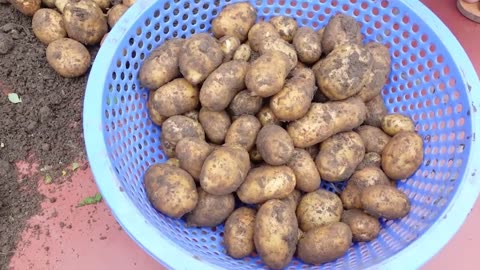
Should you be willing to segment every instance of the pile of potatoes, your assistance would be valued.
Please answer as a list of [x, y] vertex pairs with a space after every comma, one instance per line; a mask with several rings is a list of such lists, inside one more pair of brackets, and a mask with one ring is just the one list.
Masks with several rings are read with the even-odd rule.
[[[387, 114], [381, 91], [390, 73], [391, 60], [388, 48], [376, 42], [364, 44], [359, 26], [354, 18], [340, 14], [333, 16], [325, 27], [319, 31], [299, 26], [292, 18], [281, 16], [258, 22], [256, 11], [249, 3], [238, 3], [226, 6], [212, 22], [212, 33], [196, 33], [187, 39], [170, 39], [154, 50], [141, 66], [139, 80], [142, 86], [151, 89], [147, 106], [151, 121], [162, 127], [161, 140], [163, 149], [168, 158], [166, 163], [151, 165], [144, 178], [147, 197], [156, 209], [167, 216], [185, 219], [187, 226], [208, 227], [225, 223], [224, 243], [228, 256], [242, 258], [256, 251], [266, 265], [274, 269], [283, 269], [295, 256], [307, 264], [326, 263], [344, 255], [353, 242], [371, 241], [379, 234], [381, 227], [379, 219], [397, 219], [407, 216], [411, 207], [408, 197], [396, 187], [396, 181], [411, 177], [423, 161], [423, 143], [410, 118], [400, 114]], [[322, 181], [335, 183], [348, 180], [345, 189], [339, 194], [320, 188]]]
[[121, 3], [117, 4], [112, 7], [110, 0], [8, 0], [12, 5], [25, 15], [32, 16], [32, 29], [34, 34], [38, 40], [47, 46], [46, 53], [46, 57], [49, 64], [59, 75], [69, 78], [78, 77], [84, 75], [91, 65], [91, 56], [86, 46], [92, 46], [100, 44], [104, 39], [108, 32], [135, 1], [136, 0], [125, 0]]

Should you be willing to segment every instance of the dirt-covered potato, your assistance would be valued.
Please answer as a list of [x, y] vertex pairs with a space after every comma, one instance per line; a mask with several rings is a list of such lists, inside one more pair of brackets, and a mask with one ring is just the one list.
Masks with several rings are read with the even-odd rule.
[[11, 4], [15, 8], [22, 13], [27, 16], [32, 16], [40, 9], [41, 5], [41, 0], [8, 0]]
[[270, 165], [283, 165], [289, 162], [294, 152], [294, 147], [293, 142], [286, 130], [281, 127], [277, 125], [267, 125], [260, 129], [257, 136], [256, 141], [256, 146], [260, 154], [265, 162]]
[[280, 123], [280, 121], [275, 115], [269, 106], [265, 106], [260, 109], [256, 116], [260, 122], [262, 126], [271, 125], [269, 124], [279, 125]]
[[168, 117], [163, 116], [158, 112], [157, 108], [158, 104], [155, 104], [155, 102], [153, 99], [153, 93], [150, 93], [149, 98], [146, 105], [147, 105], [148, 114], [150, 118], [153, 123], [159, 126], [161, 126], [164, 121], [168, 119]]
[[109, 27], [111, 28], [115, 27], [114, 26], [123, 15], [128, 9], [129, 7], [125, 5], [121, 4], [118, 4], [114, 6], [107, 12], [107, 15], [108, 19], [107, 19]]
[[224, 142], [226, 134], [231, 124], [231, 120], [229, 116], [226, 111], [222, 111], [216, 112], [217, 111], [212, 111], [202, 106], [199, 113], [199, 120], [205, 131], [207, 137], [212, 143], [220, 144]]
[[237, 145], [230, 145], [226, 144], [216, 149], [205, 159], [200, 175], [200, 186], [207, 192], [214, 195], [223, 195], [231, 193], [237, 190], [239, 186], [243, 183], [246, 176], [250, 169], [250, 161], [248, 152], [244, 148]]
[[46, 50], [46, 57], [49, 64], [57, 73], [64, 77], [71, 78], [80, 76], [86, 73], [91, 63], [91, 57], [89, 52], [85, 46], [75, 40], [67, 38], [62, 38], [54, 41], [49, 44]]
[[403, 131], [406, 132], [414, 132], [415, 130], [415, 126], [413, 122], [408, 116], [402, 114], [396, 113], [392, 113], [394, 114], [388, 114], [383, 117], [381, 125], [382, 130], [386, 133], [391, 136], [393, 136], [398, 133]]
[[343, 212], [341, 221], [349, 226], [352, 232], [352, 237], [353, 241], [360, 242], [367, 242], [372, 240], [376, 238], [380, 231], [381, 227], [378, 219], [371, 216], [358, 209], [352, 209], [350, 210], [346, 210]]
[[373, 167], [367, 167], [361, 170], [356, 171], [351, 177], [349, 181], [357, 186], [362, 190], [366, 188], [367, 187], [375, 185], [387, 185], [391, 182], [390, 181], [383, 171], [380, 168], [371, 166]]
[[32, 28], [33, 32], [38, 39], [43, 43], [47, 45], [56, 40], [63, 38], [65, 38], [67, 34], [64, 26], [63, 19], [62, 15], [58, 12], [53, 9], [47, 8], [42, 8], [37, 11], [34, 15], [32, 21]]
[[391, 138], [390, 136], [385, 133], [380, 129], [376, 127], [367, 125], [363, 125], [356, 129], [356, 131], [362, 139], [365, 146], [365, 150], [368, 152], [375, 152], [381, 154], [385, 146]]
[[291, 261], [295, 252], [298, 240], [298, 226], [296, 217], [294, 212], [288, 204], [279, 200], [274, 199], [263, 204], [258, 211], [255, 221], [254, 240], [255, 247], [258, 254], [264, 263], [269, 267], [273, 269], [282, 269], [288, 265]]
[[424, 154], [423, 153], [423, 140], [416, 132], [399, 132], [390, 140], [383, 150], [382, 155], [382, 168], [386, 175], [392, 179], [397, 180], [407, 178], [414, 174], [417, 169], [419, 168], [423, 161]]
[[356, 132], [350, 131], [336, 134], [322, 142], [319, 153], [316, 159], [317, 167], [323, 180], [331, 182], [337, 182], [342, 181], [350, 177], [355, 171], [359, 163], [363, 160], [365, 153], [365, 147], [361, 137]]
[[296, 189], [305, 192], [312, 192], [316, 190], [320, 187], [321, 181], [320, 175], [313, 159], [309, 153], [304, 149], [296, 148], [293, 153], [291, 158], [287, 165], [293, 170], [296, 177]]
[[259, 51], [265, 39], [271, 37], [277, 38], [281, 38], [280, 35], [277, 30], [271, 23], [263, 21], [260, 21], [252, 26], [248, 34], [248, 41], [251, 48], [253, 50], [257, 52]]
[[294, 190], [296, 181], [293, 170], [286, 166], [277, 166], [263, 165], [259, 167], [251, 169], [244, 181], [237, 191], [237, 195], [241, 201], [248, 204], [261, 203], [273, 199], [281, 199], [285, 198]]
[[326, 225], [317, 227], [304, 233], [303, 237], [299, 240], [297, 250], [298, 258], [306, 263], [313, 264], [320, 264], [332, 261], [344, 255], [352, 244], [352, 232], [349, 226], [341, 222], [336, 222]]
[[249, 90], [244, 90], [237, 93], [231, 102], [229, 106], [229, 111], [232, 116], [240, 116], [245, 114], [254, 115], [259, 112], [262, 107], [263, 103], [263, 99], [258, 96], [253, 96]]
[[367, 115], [365, 120], [365, 124], [381, 128], [382, 124], [382, 121], [385, 115], [387, 115], [387, 110], [382, 96], [381, 94], [376, 96], [369, 101], [365, 103], [367, 110]]
[[173, 38], [164, 42], [163, 44], [154, 50], [152, 52], [145, 60], [142, 65], [139, 72], [139, 80], [141, 85], [151, 90], [155, 90], [167, 83], [180, 76], [180, 73], [178, 63], [178, 56], [183, 46], [184, 40], [182, 39]]
[[181, 115], [176, 115], [169, 118], [163, 122], [162, 127], [162, 132], [161, 137], [162, 147], [168, 157], [175, 157], [175, 149], [178, 142], [182, 139], [188, 137], [194, 137], [199, 138], [203, 140], [205, 139], [205, 134], [203, 129], [200, 123], [188, 117]]
[[350, 16], [342, 14], [337, 14], [330, 19], [323, 32], [322, 43], [321, 42], [323, 53], [328, 54], [338, 47], [345, 44], [353, 44], [362, 45], [362, 36], [360, 30], [360, 26], [354, 18]]
[[247, 62], [250, 60], [251, 54], [251, 49], [249, 45], [247, 44], [241, 44], [234, 53], [233, 58], [233, 60], [243, 61]]
[[122, 3], [122, 4], [127, 6], [129, 7], [133, 5], [134, 3], [135, 5], [136, 0], [123, 0]]
[[364, 158], [360, 164], [358, 165], [356, 170], [361, 170], [367, 167], [373, 166], [371, 167], [376, 167], [380, 168], [381, 166], [381, 156], [379, 153], [373, 152], [367, 152], [364, 157]]
[[291, 70], [297, 66], [298, 60], [297, 52], [295, 50], [294, 46], [289, 43], [286, 41], [280, 38], [272, 36], [265, 38], [260, 45], [259, 51], [261, 55], [272, 51], [281, 52], [288, 56], [289, 62], [289, 67], [288, 65], [289, 70]]
[[216, 226], [224, 222], [230, 215], [233, 211], [235, 207], [235, 199], [233, 194], [219, 195], [213, 195], [206, 192], [201, 188], [199, 187], [197, 188], [198, 198], [198, 202], [194, 210], [187, 214], [186, 223], [188, 227], [211, 227]]
[[220, 47], [224, 55], [223, 60], [224, 63], [229, 61], [233, 59], [234, 54], [240, 45], [241, 43], [239, 39], [237, 37], [233, 36], [223, 36], [219, 41]]
[[185, 42], [179, 56], [179, 64], [180, 72], [184, 77], [187, 80], [194, 85], [202, 83], [223, 61], [223, 53], [216, 39], [207, 33], [197, 33], [199, 34], [194, 34], [188, 39]]
[[108, 31], [108, 27], [106, 18], [103, 13], [102, 9], [92, 1], [88, 0], [70, 0], [65, 6], [63, 10], [65, 28], [69, 37], [78, 41], [86, 45], [95, 45], [99, 43], [103, 37]]
[[202, 167], [205, 160], [213, 150], [211, 146], [204, 140], [197, 137], [187, 137], [182, 139], [177, 143], [175, 148], [176, 156], [179, 160], [181, 168], [187, 171], [193, 178], [197, 180], [199, 179]]
[[245, 1], [240, 3], [230, 4], [223, 8], [221, 12], [213, 19], [212, 24], [212, 31], [216, 38], [220, 38], [224, 36], [235, 36], [242, 42], [246, 40], [248, 33], [250, 29], [254, 24], [257, 18], [257, 14], [255, 8]]
[[297, 217], [300, 229], [306, 232], [316, 227], [340, 221], [343, 210], [342, 200], [334, 193], [326, 190], [320, 189], [306, 194], [301, 199], [297, 207], [296, 212]]
[[356, 185], [349, 181], [346, 186], [343, 190], [340, 195], [343, 205], [345, 209], [360, 209], [362, 208], [361, 199], [361, 189]]
[[224, 238], [225, 248], [228, 255], [234, 258], [239, 259], [248, 256], [255, 250], [254, 239], [254, 235], [256, 211], [253, 209], [245, 207], [240, 207], [234, 211], [228, 218], [225, 223], [224, 230]]
[[234, 60], [229, 62], [228, 62], [221, 65], [209, 75], [203, 84], [200, 93], [200, 101], [203, 107], [205, 107], [213, 111], [222, 111], [226, 109], [237, 93], [245, 88], [245, 78], [249, 65], [247, 62]]
[[302, 62], [306, 64], [313, 64], [319, 60], [322, 53], [321, 46], [321, 41], [318, 35], [312, 28], [308, 27], [302, 27], [297, 30], [293, 39], [293, 44], [296, 50], [298, 55], [298, 59]]
[[198, 195], [193, 178], [184, 170], [175, 166], [164, 164], [157, 164], [150, 167], [146, 172], [144, 178], [144, 183], [147, 196], [153, 207], [162, 213], [173, 218], [180, 218], [185, 214], [191, 211], [196, 207], [198, 200]]
[[275, 27], [279, 34], [281, 38], [288, 42], [292, 42], [293, 39], [298, 28], [298, 26], [296, 22], [293, 18], [286, 16], [275, 16], [270, 19], [269, 22], [270, 23]]
[[238, 118], [232, 123], [227, 131], [225, 138], [225, 143], [230, 144], [237, 144], [249, 151], [252, 149], [256, 141], [257, 135], [261, 128], [261, 124], [255, 116], [249, 115], [243, 115]]
[[397, 219], [405, 217], [409, 212], [411, 207], [410, 202], [406, 194], [401, 191], [395, 187], [388, 185], [375, 185], [365, 188], [361, 193], [361, 201], [363, 209], [368, 213], [375, 217], [382, 217], [389, 220]]
[[154, 103], [159, 114], [168, 117], [181, 114], [192, 111], [198, 106], [199, 102], [199, 91], [197, 87], [192, 85], [186, 80], [182, 78], [178, 78], [160, 87], [159, 89], [152, 93], [153, 105]]

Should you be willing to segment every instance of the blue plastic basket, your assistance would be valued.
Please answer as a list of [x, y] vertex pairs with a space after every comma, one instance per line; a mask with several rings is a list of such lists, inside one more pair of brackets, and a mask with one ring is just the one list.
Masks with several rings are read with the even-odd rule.
[[[260, 19], [269, 18], [275, 15], [290, 15], [302, 26], [306, 25], [318, 29], [325, 25], [331, 16], [339, 12], [351, 15], [361, 22], [366, 41], [376, 40], [389, 46], [393, 57], [393, 67], [389, 82], [383, 93], [389, 111], [406, 113], [414, 119], [418, 131], [425, 140], [425, 160], [414, 176], [398, 185], [412, 201], [412, 212], [404, 219], [385, 222], [379, 236], [375, 241], [353, 245], [344, 257], [322, 266], [310, 266], [294, 259], [288, 269], [357, 269], [361, 268], [388, 269], [417, 269], [442, 248], [461, 226], [472, 207], [480, 190], [480, 182], [476, 178], [480, 152], [474, 136], [480, 122], [477, 110], [480, 90], [478, 78], [462, 47], [443, 23], [417, 0], [391, 1], [369, 1], [363, 0], [333, 1], [262, 1], [251, 1], [256, 7]], [[167, 39], [174, 37], [187, 37], [194, 33], [209, 31], [211, 19], [227, 4], [238, 1], [225, 1], [137, 0], [112, 30], [96, 58], [89, 78], [84, 105], [84, 126], [86, 146], [91, 167], [102, 195], [123, 228], [147, 252], [168, 267], [176, 269], [256, 269], [265, 267], [258, 256], [237, 260], [227, 257], [222, 243], [223, 227], [209, 228], [186, 228], [184, 222], [166, 217], [154, 210], [147, 200], [143, 184], [143, 174], [150, 165], [166, 161], [160, 146], [160, 130], [148, 117], [146, 105], [148, 90], [140, 87], [137, 79], [139, 68], [151, 51]], [[323, 186], [330, 189], [334, 186]]]

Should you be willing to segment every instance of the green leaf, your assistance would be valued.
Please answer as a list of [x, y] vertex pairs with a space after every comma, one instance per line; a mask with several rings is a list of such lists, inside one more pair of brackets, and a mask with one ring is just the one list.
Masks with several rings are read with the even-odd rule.
[[87, 205], [95, 204], [99, 203], [102, 199], [102, 197], [100, 193], [97, 193], [93, 196], [87, 197], [80, 202], [77, 206], [77, 207], [81, 207]]
[[9, 93], [8, 95], [8, 99], [10, 102], [15, 104], [20, 103], [22, 102], [21, 98], [17, 95], [19, 94], [13, 93]]
[[72, 164], [72, 171], [74, 171], [80, 167], [81, 166], [77, 163], [75, 162], [73, 163]]
[[45, 177], [44, 181], [45, 185], [46, 183], [47, 185], [52, 183], [52, 178], [48, 173]]

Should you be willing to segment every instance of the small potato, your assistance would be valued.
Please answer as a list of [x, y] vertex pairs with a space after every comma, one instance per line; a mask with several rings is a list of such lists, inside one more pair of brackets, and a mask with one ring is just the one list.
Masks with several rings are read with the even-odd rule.
[[286, 16], [275, 16], [270, 19], [269, 22], [275, 27], [279, 34], [281, 38], [288, 42], [291, 42], [294, 38], [294, 36], [298, 28], [298, 26], [296, 22], [293, 18]]
[[136, 0], [123, 0], [122, 3], [122, 4], [127, 6], [129, 7], [133, 5], [134, 3], [135, 5]]
[[271, 165], [283, 165], [287, 163], [291, 158], [294, 152], [294, 146], [292, 140], [286, 131], [281, 127], [277, 125], [268, 125], [260, 129], [258, 133], [256, 140], [256, 146], [260, 154], [265, 162]]
[[184, 170], [175, 166], [164, 164], [157, 164], [150, 167], [146, 172], [144, 178], [144, 183], [147, 196], [155, 209], [168, 216], [174, 218], [180, 218], [185, 214], [191, 211], [196, 207], [198, 200], [198, 195], [193, 178]]
[[250, 46], [252, 50], [257, 52], [260, 51], [260, 47], [261, 47], [265, 39], [269, 37], [281, 38], [280, 35], [277, 30], [271, 23], [263, 21], [260, 21], [252, 26], [248, 34], [248, 41]]
[[365, 188], [361, 193], [361, 202], [364, 210], [368, 213], [376, 217], [382, 217], [388, 220], [392, 220], [402, 218], [406, 216], [409, 212], [411, 207], [410, 202], [406, 194], [394, 187], [390, 185], [375, 185]]
[[88, 0], [69, 0], [65, 6], [63, 11], [65, 28], [69, 37], [78, 41], [86, 45], [97, 45], [108, 31], [107, 21], [102, 10], [95, 2]]
[[381, 166], [381, 156], [379, 153], [373, 152], [367, 152], [364, 157], [364, 158], [360, 164], [358, 165], [356, 170], [361, 170], [364, 168], [372, 166], [372, 167], [376, 167], [380, 168]]
[[179, 64], [180, 72], [184, 77], [187, 80], [193, 85], [197, 85], [203, 82], [223, 61], [223, 53], [216, 39], [207, 33], [200, 33], [196, 34], [193, 34], [190, 38], [186, 40], [179, 56]]
[[202, 188], [197, 188], [198, 198], [198, 202], [194, 210], [186, 215], [186, 223], [188, 227], [213, 227], [218, 225], [224, 222], [230, 215], [233, 211], [235, 206], [235, 199], [233, 194], [219, 195], [213, 195], [206, 192]]
[[336, 222], [330, 224], [318, 227], [304, 233], [303, 237], [299, 240], [297, 250], [298, 258], [304, 262], [310, 264], [316, 264], [316, 265], [332, 261], [344, 255], [352, 244], [352, 232], [349, 226], [341, 222]]
[[250, 90], [244, 90], [240, 92], [234, 97], [229, 106], [229, 111], [232, 116], [240, 116], [245, 114], [254, 115], [259, 112], [262, 107], [263, 101], [262, 97], [256, 96], [252, 96]]
[[398, 133], [403, 131], [406, 132], [413, 132], [415, 131], [415, 127], [413, 122], [408, 116], [397, 113], [393, 113], [395, 114], [388, 114], [383, 117], [381, 127], [385, 133], [389, 134], [387, 135], [393, 136]]
[[41, 0], [8, 0], [11, 4], [14, 7], [23, 14], [27, 16], [32, 16], [40, 9], [41, 5]]
[[289, 65], [288, 67], [289, 71], [296, 67], [298, 60], [297, 52], [295, 50], [294, 46], [293, 46], [284, 40], [283, 39], [271, 36], [264, 39], [261, 43], [259, 50], [260, 54], [264, 54], [272, 51], [281, 52], [288, 56], [289, 61]]
[[197, 137], [187, 137], [180, 140], [176, 145], [175, 151], [180, 163], [180, 167], [188, 172], [195, 180], [199, 179], [202, 167], [205, 160], [210, 154], [213, 150], [209, 144], [203, 140]]
[[226, 5], [219, 14], [213, 19], [212, 24], [212, 31], [216, 38], [220, 38], [224, 36], [235, 36], [242, 42], [246, 40], [248, 33], [250, 29], [254, 24], [257, 18], [257, 14], [255, 8], [250, 5], [251, 4], [244, 2]]
[[375, 185], [387, 185], [391, 182], [390, 181], [383, 171], [380, 168], [376, 167], [367, 167], [365, 168], [357, 171], [353, 174], [349, 180], [349, 182], [351, 182], [357, 186], [362, 190], [366, 188], [367, 187]]
[[307, 232], [316, 227], [329, 224], [340, 221], [343, 210], [342, 200], [334, 193], [320, 188], [319, 190], [305, 194], [301, 199], [297, 207], [296, 213], [300, 229], [305, 232]]
[[287, 165], [293, 170], [296, 177], [296, 189], [306, 192], [312, 192], [316, 190], [320, 187], [321, 181], [320, 175], [313, 159], [308, 152], [304, 149], [296, 148], [293, 153], [292, 157]]
[[56, 40], [63, 38], [65, 38], [67, 34], [64, 27], [63, 18], [61, 14], [53, 9], [46, 8], [42, 8], [37, 11], [34, 15], [32, 21], [32, 30], [35, 35], [42, 43], [47, 45]]
[[251, 115], [243, 115], [236, 119], [231, 125], [227, 131], [225, 138], [225, 143], [230, 144], [237, 144], [249, 151], [252, 149], [255, 144], [258, 132], [260, 131], [261, 125], [257, 118]]
[[368, 152], [375, 152], [381, 154], [385, 146], [391, 138], [390, 136], [385, 133], [380, 129], [376, 127], [364, 125], [356, 129], [356, 132], [359, 134], [363, 141], [365, 146], [365, 150]]
[[321, 176], [325, 181], [334, 182], [342, 181], [350, 177], [354, 172], [359, 163], [363, 160], [365, 153], [365, 147], [361, 138], [357, 133], [351, 131], [336, 134], [322, 142], [319, 153], [316, 159], [316, 164]]
[[188, 137], [194, 137], [199, 138], [203, 140], [205, 139], [205, 134], [203, 129], [199, 122], [195, 121], [188, 117], [180, 115], [176, 115], [167, 119], [162, 125], [162, 129], [161, 140], [163, 149], [168, 157], [175, 157], [175, 149], [178, 142], [182, 139]]
[[168, 117], [185, 113], [194, 110], [198, 106], [199, 102], [199, 92], [197, 87], [192, 85], [186, 80], [182, 78], [178, 78], [162, 86], [152, 94], [153, 96], [153, 101], [157, 106], [156, 108], [161, 115]]
[[260, 109], [256, 116], [260, 122], [262, 126], [265, 126], [270, 124], [279, 125], [280, 125], [280, 121], [279, 120], [275, 115], [269, 106], [265, 106]]
[[108, 19], [107, 19], [109, 27], [111, 28], [115, 27], [114, 26], [123, 15], [128, 9], [129, 7], [125, 5], [121, 4], [118, 4], [114, 6], [107, 12], [107, 15]]
[[252, 53], [251, 50], [250, 46], [247, 44], [243, 44], [238, 47], [238, 49], [234, 52], [233, 59], [233, 60], [244, 61], [248, 62], [250, 60], [251, 54]]
[[381, 227], [378, 219], [371, 216], [358, 209], [354, 209], [350, 210], [345, 210], [342, 215], [342, 219], [341, 221], [349, 226], [352, 232], [352, 237], [353, 241], [360, 242], [367, 242], [372, 240], [376, 238], [380, 231]]
[[231, 36], [224, 36], [219, 40], [220, 46], [221, 49], [224, 55], [223, 60], [224, 63], [229, 61], [233, 59], [234, 54], [240, 45], [240, 41], [237, 37]]
[[347, 182], [347, 184], [343, 191], [342, 191], [340, 195], [343, 205], [345, 209], [362, 209], [361, 196], [361, 189], [356, 185], [351, 182]]
[[250, 255], [255, 250], [254, 241], [255, 219], [256, 215], [256, 211], [253, 209], [245, 207], [240, 207], [233, 212], [228, 218], [225, 223], [224, 230], [224, 239], [226, 251], [228, 255], [234, 258], [239, 259]]
[[340, 46], [346, 44], [353, 44], [362, 45], [362, 37], [359, 24], [357, 22], [353, 17], [347, 15], [341, 14], [337, 14], [332, 17], [325, 28], [323, 32], [322, 43], [321, 42], [323, 52], [328, 55], [335, 49]]
[[70, 1], [68, 0], [55, 0], [55, 6], [61, 14], [62, 13], [64, 12], [65, 5]]
[[321, 41], [318, 35], [312, 28], [308, 27], [302, 27], [297, 30], [295, 35], [293, 39], [293, 44], [296, 50], [298, 55], [298, 59], [302, 62], [306, 64], [313, 64], [319, 60], [322, 53], [321, 46]]
[[159, 112], [157, 108], [158, 108], [158, 103], [153, 99], [154, 95], [155, 94], [151, 92], [149, 96], [149, 98], [147, 102], [147, 106], [148, 114], [153, 123], [154, 123], [159, 126], [161, 126], [164, 121], [168, 119], [168, 117], [162, 116]]
[[285, 198], [294, 190], [296, 181], [293, 171], [288, 166], [279, 166], [261, 165], [263, 166], [251, 169], [244, 181], [237, 191], [237, 195], [242, 202], [249, 204], [263, 203], [264, 202], [273, 199], [281, 199]]
[[79, 77], [86, 73], [90, 66], [91, 62], [91, 57], [89, 52], [85, 46], [75, 40], [67, 38], [62, 38], [54, 41], [49, 44], [46, 50], [46, 57], [49, 64], [57, 73], [64, 77], [68, 78]]
[[255, 221], [254, 242], [257, 252], [262, 260], [269, 268], [276, 269], [282, 269], [288, 265], [291, 261], [295, 252], [298, 240], [298, 226], [295, 214], [291, 209], [289, 205], [279, 200], [274, 200], [269, 201], [262, 205], [258, 211]]
[[367, 110], [367, 115], [365, 120], [365, 124], [381, 128], [382, 124], [382, 121], [385, 115], [387, 115], [387, 111], [382, 95], [377, 95], [377, 96], [373, 98], [369, 101], [365, 103]]
[[423, 141], [421, 137], [414, 132], [403, 132], [403, 131], [396, 134], [385, 147], [382, 153], [382, 169], [389, 178], [396, 180], [405, 179], [413, 175], [423, 162], [424, 153], [423, 146]]
[[199, 120], [201, 124], [204, 128], [207, 136], [210, 141], [217, 144], [222, 144], [224, 141], [228, 130], [231, 124], [231, 120], [229, 116], [225, 111], [220, 111], [218, 112], [209, 110], [205, 107], [201, 107], [199, 114]]

